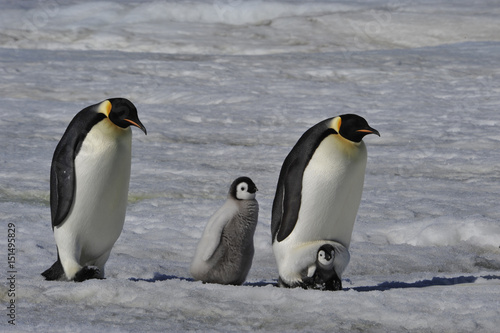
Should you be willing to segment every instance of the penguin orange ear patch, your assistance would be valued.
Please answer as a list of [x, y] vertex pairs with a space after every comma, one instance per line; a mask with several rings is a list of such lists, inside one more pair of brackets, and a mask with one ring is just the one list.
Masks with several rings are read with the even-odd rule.
[[102, 113], [106, 115], [106, 117], [109, 117], [109, 114], [112, 108], [112, 105], [110, 101], [109, 100], [105, 100], [99, 105], [98, 110], [99, 113]]

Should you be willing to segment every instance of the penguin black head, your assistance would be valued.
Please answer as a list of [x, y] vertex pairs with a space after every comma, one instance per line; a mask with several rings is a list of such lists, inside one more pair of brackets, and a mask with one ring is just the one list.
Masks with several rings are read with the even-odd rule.
[[340, 136], [350, 141], [358, 143], [363, 139], [363, 137], [369, 134], [375, 134], [380, 136], [379, 132], [375, 129], [369, 126], [366, 120], [358, 115], [352, 114], [346, 114], [337, 117], [333, 119], [334, 125], [334, 129], [338, 132]]
[[104, 113], [109, 119], [112, 122], [117, 126], [123, 128], [127, 128], [131, 125], [135, 126], [139, 128], [147, 135], [147, 131], [146, 129], [139, 119], [137, 114], [137, 110], [133, 103], [128, 100], [124, 98], [112, 98], [102, 102], [99, 106], [100, 112]]
[[256, 194], [258, 190], [256, 186], [252, 180], [248, 177], [240, 177], [233, 181], [230, 187], [229, 194], [234, 198], [238, 200], [245, 200], [254, 199]]
[[326, 244], [321, 246], [318, 250], [317, 255], [317, 261], [321, 267], [325, 268], [329, 268], [333, 267], [333, 262], [335, 258], [335, 252], [333, 246], [329, 244]]

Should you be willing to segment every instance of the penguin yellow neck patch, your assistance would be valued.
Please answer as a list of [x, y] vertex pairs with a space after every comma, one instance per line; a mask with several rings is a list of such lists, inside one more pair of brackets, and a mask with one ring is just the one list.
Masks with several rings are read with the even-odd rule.
[[330, 126], [330, 128], [334, 129], [336, 132], [340, 134], [340, 130], [341, 124], [342, 122], [341, 117], [336, 117], [332, 119]]
[[109, 117], [109, 114], [112, 108], [111, 102], [108, 100], [104, 100], [98, 107], [98, 113], [102, 113], [106, 115], [106, 117]]

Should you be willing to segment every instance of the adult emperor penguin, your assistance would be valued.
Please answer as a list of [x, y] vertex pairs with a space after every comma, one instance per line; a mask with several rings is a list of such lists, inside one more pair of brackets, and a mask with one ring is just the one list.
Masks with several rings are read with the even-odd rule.
[[378, 131], [370, 127], [364, 118], [353, 114], [347, 114], [323, 120], [305, 132], [285, 159], [280, 173], [272, 209], [271, 228], [273, 247], [279, 273], [279, 285], [287, 287], [304, 286], [303, 272], [316, 261], [319, 248], [329, 243], [334, 249], [333, 268], [339, 280], [350, 259], [348, 250], [354, 224], [361, 198], [367, 157], [366, 146], [362, 140], [365, 135], [372, 134], [380, 135]]
[[104, 278], [104, 267], [113, 246], [122, 231], [126, 209], [131, 166], [131, 125], [138, 127], [147, 134], [146, 129], [138, 118], [136, 107], [127, 99], [113, 98], [88, 107], [79, 112], [70, 123], [55, 150], [52, 161], [50, 179], [50, 197], [52, 224], [58, 255], [57, 261], [42, 274], [47, 280], [73, 280], [78, 282], [93, 278]]
[[191, 275], [197, 280], [209, 283], [240, 285], [244, 282], [252, 264], [254, 249], [253, 238], [258, 218], [259, 203], [255, 199], [257, 188], [252, 180], [247, 177], [240, 177], [233, 181], [230, 187], [226, 202], [209, 220], [197, 247], [191, 266]]

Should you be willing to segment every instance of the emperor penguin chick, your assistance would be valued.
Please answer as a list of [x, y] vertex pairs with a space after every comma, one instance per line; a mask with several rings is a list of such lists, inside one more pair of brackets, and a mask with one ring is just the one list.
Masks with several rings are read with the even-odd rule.
[[366, 147], [362, 139], [369, 134], [379, 135], [378, 131], [368, 125], [364, 118], [353, 114], [346, 114], [325, 120], [313, 126], [303, 134], [287, 156], [282, 166], [273, 203], [271, 227], [273, 250], [278, 267], [280, 285], [293, 287], [304, 285], [302, 272], [316, 262], [319, 248], [325, 244], [329, 244], [335, 248], [334, 269], [338, 279], [350, 260], [348, 250], [355, 220], [362, 194], [367, 157]]
[[231, 184], [227, 198], [223, 205], [209, 220], [197, 247], [190, 269], [191, 275], [197, 280], [209, 283], [240, 285], [244, 282], [251, 267], [254, 253], [253, 238], [258, 219], [259, 204], [255, 199], [257, 188], [252, 180], [247, 177], [239, 177]]
[[317, 259], [315, 263], [308, 268], [307, 275], [303, 280], [306, 288], [309, 288], [325, 290], [342, 290], [342, 285], [341, 280], [336, 273], [334, 265], [335, 253], [335, 248], [330, 244], [325, 244], [320, 247], [317, 254]]
[[131, 166], [131, 125], [140, 128], [146, 135], [146, 129], [139, 120], [136, 108], [129, 100], [122, 98], [113, 98], [88, 107], [77, 113], [68, 126], [57, 146], [53, 156], [50, 175], [50, 198], [52, 226], [57, 247], [57, 261], [41, 274], [48, 280], [73, 280], [78, 282], [93, 278], [104, 278], [104, 267], [112, 248], [123, 228], [127, 203]]

